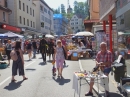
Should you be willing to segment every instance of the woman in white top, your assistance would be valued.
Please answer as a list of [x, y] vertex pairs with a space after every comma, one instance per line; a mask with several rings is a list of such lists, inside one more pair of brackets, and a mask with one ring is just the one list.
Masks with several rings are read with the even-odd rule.
[[67, 51], [62, 45], [62, 43], [60, 39], [59, 41], [58, 39], [57, 43], [56, 47], [57, 46], [55, 50], [55, 55], [54, 53], [56, 62], [58, 73], [58, 77], [62, 77], [63, 64], [65, 60], [64, 50], [66, 53], [66, 57], [67, 55]]

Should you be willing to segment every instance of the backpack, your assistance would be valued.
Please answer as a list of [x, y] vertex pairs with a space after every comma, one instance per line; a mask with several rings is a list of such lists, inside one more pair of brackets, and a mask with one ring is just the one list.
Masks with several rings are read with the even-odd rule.
[[16, 51], [14, 50], [12, 50], [10, 54], [10, 56], [13, 61], [17, 61], [18, 57]]

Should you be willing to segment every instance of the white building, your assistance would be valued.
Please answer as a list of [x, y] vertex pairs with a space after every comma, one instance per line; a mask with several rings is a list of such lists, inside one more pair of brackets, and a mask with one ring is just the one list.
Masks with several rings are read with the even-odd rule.
[[35, 15], [36, 9], [36, 4], [34, 4], [33, 0], [8, 0], [8, 6], [12, 11], [12, 13], [9, 18], [9, 22], [11, 25], [21, 27], [25, 33], [26, 34], [33, 34], [31, 35], [36, 34], [41, 32], [39, 31], [37, 31], [36, 28], [36, 13]]
[[35, 11], [36, 17], [36, 26], [37, 30], [39, 30], [44, 34], [52, 34], [54, 31], [53, 14], [53, 10], [48, 6], [44, 0], [33, 0], [36, 5], [36, 10], [38, 11]]
[[74, 34], [80, 31], [83, 31], [84, 29], [83, 23], [83, 19], [78, 17], [77, 15], [73, 15], [73, 16], [70, 20], [70, 25], [72, 30]]

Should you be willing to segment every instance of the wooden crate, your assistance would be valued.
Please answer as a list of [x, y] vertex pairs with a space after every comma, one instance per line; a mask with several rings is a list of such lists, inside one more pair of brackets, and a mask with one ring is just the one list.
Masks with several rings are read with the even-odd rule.
[[73, 52], [71, 55], [71, 60], [74, 61], [78, 61], [79, 57], [78, 58], [78, 53], [77, 52]]

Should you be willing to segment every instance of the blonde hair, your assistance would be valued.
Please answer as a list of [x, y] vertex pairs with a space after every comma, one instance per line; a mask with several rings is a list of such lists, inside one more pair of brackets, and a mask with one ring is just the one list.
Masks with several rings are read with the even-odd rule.
[[57, 44], [60, 42], [62, 44], [61, 40], [57, 40], [57, 41], [56, 45]]

